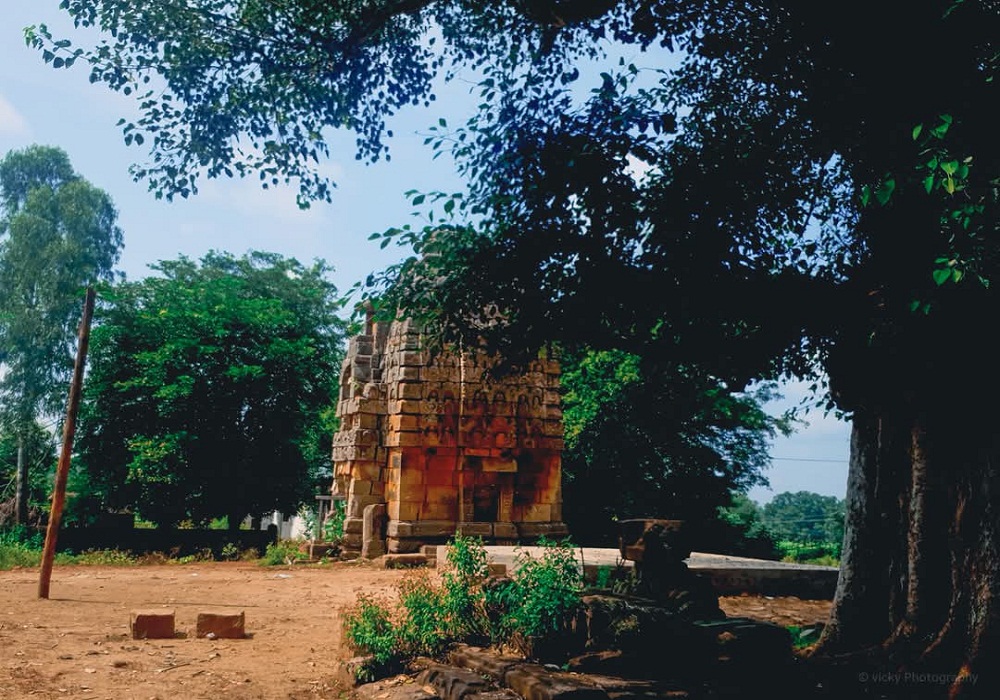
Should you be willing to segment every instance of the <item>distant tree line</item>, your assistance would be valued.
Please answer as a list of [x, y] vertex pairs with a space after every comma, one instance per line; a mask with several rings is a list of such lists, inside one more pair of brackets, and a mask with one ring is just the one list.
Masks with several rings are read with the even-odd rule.
[[315, 488], [329, 472], [329, 441], [335, 429], [336, 388], [347, 323], [339, 314], [344, 302], [328, 279], [329, 266], [321, 260], [308, 265], [276, 254], [253, 251], [241, 257], [214, 251], [195, 261], [185, 258], [153, 264], [151, 276], [133, 283], [113, 271], [124, 239], [111, 198], [75, 174], [65, 153], [56, 147], [32, 146], [0, 158], [0, 525], [39, 526], [47, 513], [59, 430], [72, 367], [83, 294], [88, 285], [99, 289], [69, 483], [68, 523], [97, 523], [110, 514], [131, 514], [160, 525], [205, 524], [225, 517], [231, 527], [274, 510], [293, 512], [313, 498]]

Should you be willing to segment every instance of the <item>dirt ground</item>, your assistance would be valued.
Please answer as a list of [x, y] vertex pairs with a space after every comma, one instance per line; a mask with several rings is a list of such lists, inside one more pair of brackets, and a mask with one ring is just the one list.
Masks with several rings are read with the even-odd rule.
[[[54, 568], [48, 601], [37, 598], [38, 570], [30, 569], [0, 572], [0, 696], [3, 700], [62, 698], [125, 700], [164, 700], [225, 699], [300, 700], [342, 697], [348, 689], [344, 663], [350, 655], [342, 643], [339, 615], [362, 592], [391, 594], [404, 572], [347, 562], [321, 567], [263, 567], [251, 562], [125, 567], [68, 566]], [[830, 602], [743, 596], [719, 599], [725, 614], [804, 626], [825, 621]], [[246, 640], [212, 640], [194, 636], [197, 613], [220, 610], [245, 613]], [[139, 609], [174, 609], [177, 637], [163, 640], [132, 640], [129, 628], [130, 612]]]

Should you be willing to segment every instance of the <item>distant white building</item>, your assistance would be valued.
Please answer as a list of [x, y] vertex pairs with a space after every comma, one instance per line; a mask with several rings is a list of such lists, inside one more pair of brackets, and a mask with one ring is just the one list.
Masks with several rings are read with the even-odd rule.
[[[279, 540], [288, 539], [308, 539], [312, 538], [312, 533], [307, 532], [305, 520], [297, 514], [283, 514], [277, 510], [261, 519], [260, 530], [266, 530], [273, 524], [277, 529], [277, 536]], [[252, 519], [248, 518], [244, 522], [245, 527], [252, 528]]]

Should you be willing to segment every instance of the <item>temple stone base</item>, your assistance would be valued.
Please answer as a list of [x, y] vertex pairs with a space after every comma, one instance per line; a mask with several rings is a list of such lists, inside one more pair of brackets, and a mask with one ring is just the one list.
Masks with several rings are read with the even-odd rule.
[[567, 526], [561, 522], [529, 523], [491, 522], [417, 521], [389, 521], [382, 539], [373, 531], [373, 542], [366, 537], [347, 536], [343, 551], [346, 556], [372, 558], [384, 553], [395, 554], [419, 553], [429, 546], [444, 545], [456, 535], [480, 538], [486, 545], [499, 545], [534, 544], [539, 538], [560, 539], [569, 535]]

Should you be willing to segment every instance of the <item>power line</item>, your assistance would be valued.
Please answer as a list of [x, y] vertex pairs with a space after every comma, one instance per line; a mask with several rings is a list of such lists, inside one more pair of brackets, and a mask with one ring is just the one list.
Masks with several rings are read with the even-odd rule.
[[788, 457], [773, 457], [772, 455], [771, 460], [791, 461], [812, 462], [821, 462], [828, 463], [847, 464], [848, 460], [827, 459], [819, 458], [810, 458]]

